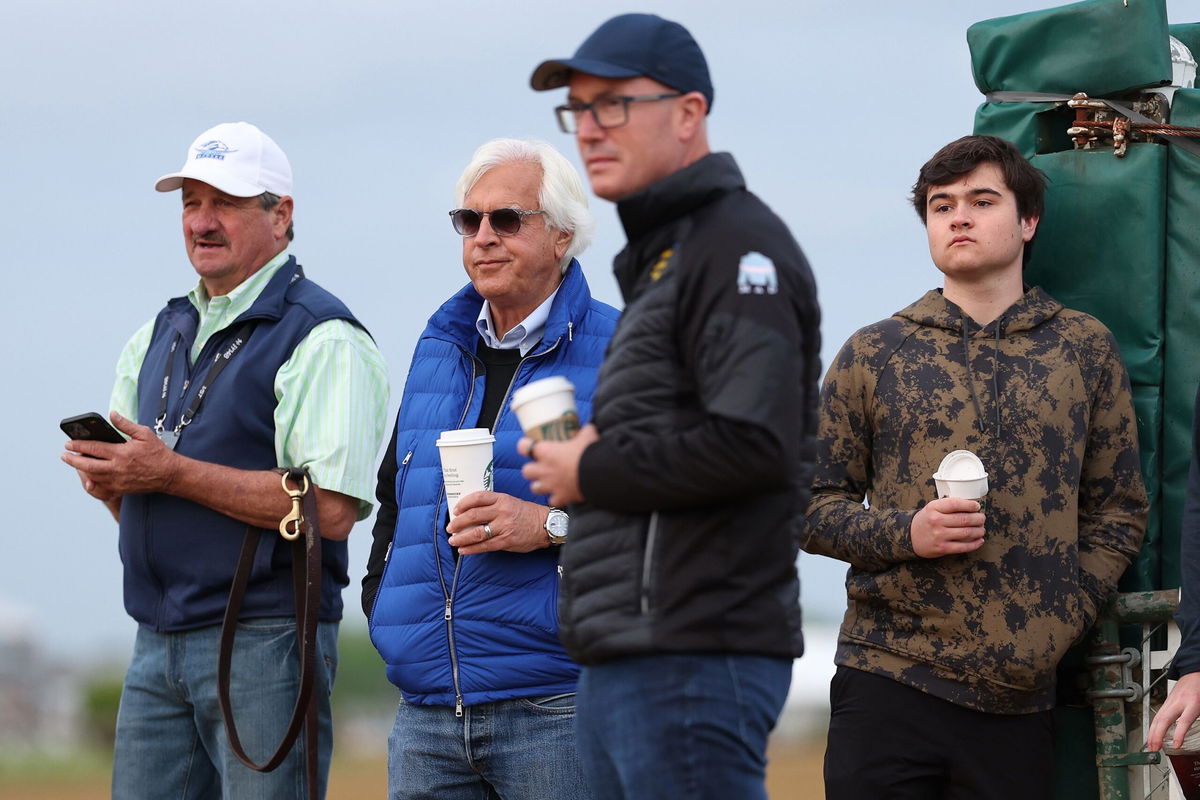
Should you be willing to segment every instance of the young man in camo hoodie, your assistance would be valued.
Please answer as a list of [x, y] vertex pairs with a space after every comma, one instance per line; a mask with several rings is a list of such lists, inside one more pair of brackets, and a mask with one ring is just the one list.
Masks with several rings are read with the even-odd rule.
[[[823, 386], [816, 472], [803, 549], [849, 562], [847, 612], [840, 632], [825, 771], [827, 800], [1051, 798], [1054, 784], [1053, 722], [1056, 665], [1066, 649], [1084, 635], [1141, 543], [1147, 512], [1128, 377], [1110, 331], [1087, 314], [1066, 309], [1040, 289], [1024, 287], [1021, 268], [1043, 209], [1044, 178], [1011, 144], [995, 137], [969, 135], [944, 147], [921, 170], [912, 201], [927, 230], [930, 253], [945, 282], [897, 314], [854, 333], [833, 362]], [[963, 448], [979, 455], [988, 473], [989, 491], [984, 500], [937, 498], [932, 476], [947, 453]]]

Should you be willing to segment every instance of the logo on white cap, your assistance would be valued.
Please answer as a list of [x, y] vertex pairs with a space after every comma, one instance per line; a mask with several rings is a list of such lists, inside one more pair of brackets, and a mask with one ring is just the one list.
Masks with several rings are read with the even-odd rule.
[[195, 159], [208, 158], [212, 158], [220, 160], [224, 160], [226, 154], [237, 153], [236, 149], [231, 148], [223, 142], [219, 140], [211, 140], [194, 148], [196, 152]]

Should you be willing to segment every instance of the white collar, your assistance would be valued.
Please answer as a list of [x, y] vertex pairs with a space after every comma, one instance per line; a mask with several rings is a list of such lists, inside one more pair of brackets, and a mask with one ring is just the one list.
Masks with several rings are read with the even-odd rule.
[[558, 291], [557, 287], [550, 295], [523, 320], [498, 339], [490, 311], [490, 303], [485, 299], [476, 322], [476, 327], [485, 344], [495, 349], [519, 349], [522, 356], [526, 355], [542, 338], [551, 307]]

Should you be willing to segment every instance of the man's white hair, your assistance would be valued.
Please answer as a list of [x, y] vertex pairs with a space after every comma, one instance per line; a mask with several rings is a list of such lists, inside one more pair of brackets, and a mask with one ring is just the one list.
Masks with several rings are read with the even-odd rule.
[[[480, 146], [458, 180], [456, 188], [456, 207], [463, 207], [466, 196], [483, 175], [495, 167], [511, 163], [532, 163], [541, 167], [542, 175], [538, 198], [540, 209], [546, 212], [544, 216], [547, 227], [567, 232], [573, 235], [559, 267], [564, 274], [572, 259], [590, 245], [596, 223], [588, 208], [587, 196], [580, 178], [572, 164], [552, 146], [545, 141], [502, 138], [491, 140]], [[484, 212], [492, 209], [477, 209]]]

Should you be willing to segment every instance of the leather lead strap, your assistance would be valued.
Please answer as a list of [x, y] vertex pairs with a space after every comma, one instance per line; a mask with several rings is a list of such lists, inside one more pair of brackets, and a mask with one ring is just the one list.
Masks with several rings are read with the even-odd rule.
[[[249, 758], [242, 748], [233, 716], [230, 695], [231, 664], [237, 624], [254, 557], [263, 529], [247, 528], [226, 608], [220, 638], [218, 665], [218, 699], [231, 750], [246, 767], [259, 772], [271, 772], [283, 762], [297, 739], [302, 725], [305, 729], [305, 749], [307, 797], [312, 800], [317, 797], [317, 772], [318, 750], [317, 707], [314, 696], [316, 661], [316, 638], [320, 601], [321, 549], [314, 485], [310, 483], [310, 489], [303, 497], [304, 518], [303, 534], [291, 542], [293, 561], [293, 583], [296, 617], [296, 636], [299, 643], [300, 673], [299, 689], [289, 723], [277, 749], [264, 763], [258, 764]], [[298, 487], [309, 480], [305, 469], [294, 468], [279, 470]]]

